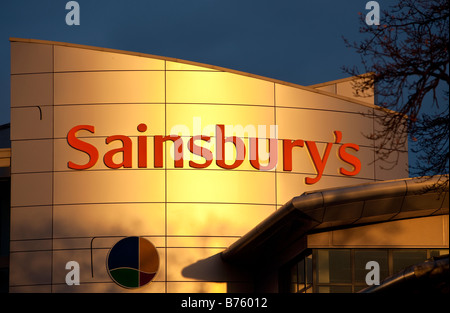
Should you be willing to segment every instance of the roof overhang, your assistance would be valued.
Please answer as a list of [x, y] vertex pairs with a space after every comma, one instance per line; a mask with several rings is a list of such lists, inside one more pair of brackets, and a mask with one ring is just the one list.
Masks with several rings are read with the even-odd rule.
[[222, 259], [227, 262], [245, 265], [250, 265], [281, 253], [309, 233], [390, 221], [402, 219], [448, 214], [449, 210], [448, 185], [448, 175], [441, 176], [416, 178], [377, 182], [305, 193], [300, 196], [295, 197], [222, 252]]

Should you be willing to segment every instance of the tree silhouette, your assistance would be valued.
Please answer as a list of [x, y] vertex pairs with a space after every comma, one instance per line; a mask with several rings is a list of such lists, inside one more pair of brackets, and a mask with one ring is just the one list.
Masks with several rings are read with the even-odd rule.
[[[411, 150], [417, 154], [417, 162], [411, 165], [411, 173], [419, 176], [447, 174], [449, 169], [449, 106], [448, 102], [449, 88], [449, 54], [448, 50], [449, 40], [449, 0], [400, 0], [392, 7], [382, 10], [380, 17], [380, 25], [366, 25], [365, 16], [361, 13], [361, 25], [360, 32], [367, 36], [360, 42], [350, 42], [344, 38], [347, 47], [354, 49], [360, 55], [364, 74], [356, 67], [343, 67], [344, 71], [359, 78], [372, 78], [356, 80], [354, 84], [355, 94], [362, 94], [371, 88], [375, 88], [377, 103], [387, 114], [377, 114], [377, 120], [383, 127], [369, 136], [377, 142], [376, 150], [378, 159], [387, 161], [391, 154], [405, 146], [405, 140], [398, 140], [395, 135], [408, 130]], [[448, 184], [448, 176], [443, 175], [443, 183]]]

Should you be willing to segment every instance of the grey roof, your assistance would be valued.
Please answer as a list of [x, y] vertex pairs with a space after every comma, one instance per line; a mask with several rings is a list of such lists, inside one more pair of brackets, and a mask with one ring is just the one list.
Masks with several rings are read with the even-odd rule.
[[443, 176], [404, 179], [388, 181], [384, 181], [344, 187], [328, 189], [312, 192], [307, 192], [292, 199], [221, 253], [223, 260], [233, 263], [252, 264], [257, 261], [280, 253], [294, 243], [304, 238], [307, 233], [342, 228], [409, 218], [448, 214], [449, 209], [448, 186], [448, 174]]

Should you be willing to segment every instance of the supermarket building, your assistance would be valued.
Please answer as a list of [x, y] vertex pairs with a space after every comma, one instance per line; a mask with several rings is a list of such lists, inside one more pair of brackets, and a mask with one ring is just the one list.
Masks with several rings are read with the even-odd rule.
[[[354, 95], [351, 78], [306, 87], [228, 69], [170, 58], [56, 42], [11, 38], [11, 124], [0, 129], [0, 135], [10, 132], [10, 147], [0, 147], [0, 180], [2, 184], [2, 268], [8, 271], [8, 292], [356, 292], [366, 287], [367, 261], [377, 261], [381, 278], [389, 277], [408, 266], [448, 253], [448, 186], [439, 192], [423, 191], [436, 181], [408, 178], [408, 147], [396, 152], [396, 164], [379, 160], [375, 152], [377, 141], [367, 137], [380, 127], [373, 116], [384, 113], [374, 104], [374, 93], [362, 97]], [[66, 266], [74, 260], [79, 266], [80, 284], [69, 284], [66, 279], [73, 268]], [[404, 139], [407, 134], [395, 134], [396, 138]]]

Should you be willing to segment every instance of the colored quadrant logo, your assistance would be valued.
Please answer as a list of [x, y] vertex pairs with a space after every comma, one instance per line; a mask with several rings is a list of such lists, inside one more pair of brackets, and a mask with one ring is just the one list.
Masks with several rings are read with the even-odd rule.
[[110, 276], [115, 283], [124, 288], [138, 288], [147, 284], [153, 280], [159, 268], [159, 256], [156, 249], [152, 243], [145, 238], [133, 236], [124, 238], [117, 242], [110, 251], [107, 258], [107, 269]]

